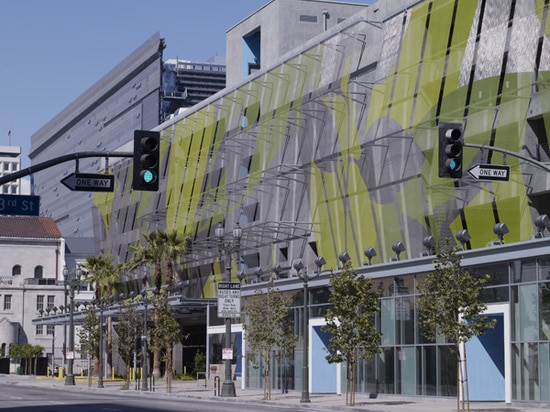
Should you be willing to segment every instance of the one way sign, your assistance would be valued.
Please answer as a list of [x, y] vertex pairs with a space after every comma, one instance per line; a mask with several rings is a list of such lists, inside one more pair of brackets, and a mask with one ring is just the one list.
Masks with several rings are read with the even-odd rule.
[[71, 190], [76, 191], [108, 192], [114, 192], [114, 175], [90, 174], [73, 173], [62, 180], [61, 183]]
[[469, 174], [476, 179], [481, 180], [509, 181], [510, 173], [510, 166], [506, 165], [477, 164], [475, 166], [468, 170]]

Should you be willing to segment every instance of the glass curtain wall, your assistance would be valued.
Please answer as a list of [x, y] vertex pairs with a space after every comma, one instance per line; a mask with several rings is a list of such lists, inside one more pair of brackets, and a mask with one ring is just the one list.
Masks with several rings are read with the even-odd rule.
[[[378, 279], [375, 283], [381, 293], [377, 323], [382, 334], [380, 353], [372, 359], [358, 361], [357, 393], [382, 394], [392, 394], [455, 397], [457, 392], [457, 362], [453, 343], [444, 340], [428, 341], [422, 334], [417, 325], [418, 312], [416, 308], [417, 284], [422, 282], [423, 275]], [[490, 274], [490, 281], [482, 293], [482, 298], [486, 304], [510, 302], [511, 306], [512, 354], [512, 377], [513, 401], [550, 401], [550, 258], [535, 258], [474, 267], [469, 270], [474, 274]], [[291, 315], [297, 339], [293, 359], [275, 361], [272, 375], [273, 389], [300, 390], [302, 381], [303, 309], [302, 305], [303, 291], [299, 290], [291, 295], [292, 306]], [[311, 291], [310, 318], [323, 318], [327, 307], [328, 288]], [[255, 368], [249, 362], [247, 369], [247, 387], [261, 387], [261, 368]], [[342, 388], [345, 384], [346, 369], [342, 367]]]

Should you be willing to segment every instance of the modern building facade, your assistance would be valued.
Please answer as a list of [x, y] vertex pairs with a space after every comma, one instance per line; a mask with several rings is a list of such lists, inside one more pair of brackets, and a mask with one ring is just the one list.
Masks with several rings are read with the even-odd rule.
[[[338, 276], [340, 252], [347, 251], [359, 275], [372, 277], [383, 292], [380, 302], [381, 353], [373, 360], [359, 364], [361, 392], [432, 396], [456, 396], [456, 359], [451, 354], [452, 344], [444, 340], [426, 341], [417, 328], [416, 286], [434, 266], [423, 240], [431, 235], [440, 247], [447, 237], [463, 248], [463, 265], [476, 273], [490, 273], [491, 281], [482, 295], [498, 325], [494, 333], [468, 343], [468, 356], [477, 373], [469, 372], [471, 400], [550, 401], [549, 265], [550, 241], [547, 237], [549, 149], [548, 138], [550, 60], [548, 2], [536, 0], [384, 0], [367, 7], [350, 6], [350, 16], [287, 51], [276, 61], [253, 67], [245, 81], [230, 80], [242, 75], [243, 49], [251, 32], [265, 32], [272, 22], [259, 14], [231, 29], [237, 38], [228, 49], [238, 65], [228, 56], [228, 88], [160, 126], [162, 163], [159, 192], [131, 192], [130, 161], [113, 164], [118, 192], [94, 195], [97, 240], [123, 262], [130, 258], [129, 246], [153, 229], [177, 229], [189, 235], [190, 247], [178, 266], [186, 298], [216, 297], [216, 286], [225, 272], [214, 230], [221, 224], [229, 234], [238, 223], [244, 232], [239, 242], [228, 235], [224, 240], [234, 246], [231, 281], [244, 279], [243, 296], [252, 295], [272, 274], [277, 274], [276, 286], [294, 301], [293, 320], [298, 340], [291, 364], [291, 388], [302, 388], [302, 284], [291, 265], [299, 257], [313, 274], [315, 257], [323, 256], [327, 263], [320, 276], [310, 283], [310, 391], [335, 392], [341, 389], [338, 367], [324, 362], [322, 325], [331, 276]], [[465, 139], [463, 177], [456, 179], [438, 177], [438, 125], [448, 122], [463, 125]], [[259, 373], [248, 365], [239, 322], [233, 326], [236, 357], [236, 376], [244, 386], [260, 385]], [[331, 2], [312, 2], [295, 0], [294, 22], [301, 22], [301, 15], [314, 16], [321, 23]], [[481, 179], [467, 172], [477, 165], [510, 166], [508, 180]], [[211, 364], [221, 358], [218, 321], [214, 316], [208, 329], [212, 344]], [[259, 51], [295, 28], [286, 25], [261, 36]], [[274, 369], [273, 383], [280, 385], [283, 367]], [[275, 0], [265, 7], [283, 7], [289, 1]], [[377, 252], [366, 257], [363, 251], [370, 247]]]

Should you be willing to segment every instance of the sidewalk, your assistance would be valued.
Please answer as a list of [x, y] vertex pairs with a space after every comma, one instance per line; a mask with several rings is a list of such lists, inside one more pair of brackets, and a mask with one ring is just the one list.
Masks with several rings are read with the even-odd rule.
[[[240, 382], [236, 382], [236, 397], [227, 398], [215, 396], [213, 385], [204, 386], [204, 381], [173, 381], [172, 394], [166, 394], [165, 381], [157, 381], [154, 391], [144, 392], [137, 389], [133, 381], [128, 391], [122, 390], [122, 382], [104, 380], [104, 388], [97, 388], [97, 380], [92, 382], [92, 386], [88, 387], [87, 379], [78, 378], [74, 388], [78, 390], [106, 391], [113, 392], [120, 391], [125, 393], [133, 392], [142, 396], [170, 396], [182, 398], [202, 398], [224, 402], [242, 402], [260, 404], [268, 403], [295, 410], [329, 410], [383, 412], [456, 412], [456, 399], [442, 398], [410, 397], [391, 395], [381, 395], [373, 400], [364, 394], [356, 394], [356, 405], [352, 407], [345, 407], [345, 395], [325, 394], [310, 394], [310, 403], [301, 403], [301, 391], [294, 390], [287, 393], [281, 393], [278, 389], [271, 392], [271, 400], [267, 401], [263, 400], [263, 390], [249, 389], [240, 389]], [[549, 404], [521, 403], [506, 404], [497, 402], [470, 402], [470, 412], [541, 412], [549, 409]], [[64, 380], [30, 376], [8, 375], [0, 375], [0, 383], [12, 383], [33, 386], [45, 386], [60, 387], [64, 386]]]

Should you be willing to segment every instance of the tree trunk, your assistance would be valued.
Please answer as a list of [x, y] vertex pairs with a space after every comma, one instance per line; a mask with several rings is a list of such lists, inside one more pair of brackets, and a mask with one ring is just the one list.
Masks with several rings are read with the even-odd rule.
[[113, 322], [112, 317], [109, 317], [107, 323], [108, 323], [107, 336], [107, 366], [109, 373], [111, 373], [113, 364]]
[[270, 357], [269, 359], [270, 354], [269, 351], [266, 351], [264, 361], [265, 366], [264, 369], [264, 400], [270, 400], [271, 398], [270, 372]]
[[166, 380], [166, 389], [167, 393], [171, 393], [172, 391], [172, 380], [173, 376], [172, 369], [172, 352], [173, 348], [171, 344], [167, 349], [166, 358], [166, 370], [165, 374]]

